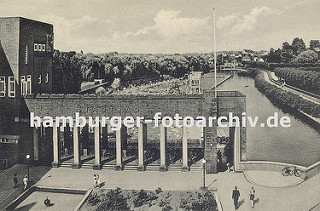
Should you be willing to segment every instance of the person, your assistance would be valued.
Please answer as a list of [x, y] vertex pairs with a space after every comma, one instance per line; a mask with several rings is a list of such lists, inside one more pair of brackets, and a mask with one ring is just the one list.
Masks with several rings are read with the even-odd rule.
[[96, 187], [97, 183], [97, 174], [94, 174], [94, 187]]
[[18, 184], [17, 173], [14, 174], [14, 180], [13, 178], [14, 184], [14, 188], [17, 188], [18, 186]]
[[48, 197], [46, 197], [45, 201], [44, 199], [44, 203], [48, 208], [51, 204], [51, 203]]
[[252, 208], [254, 208], [255, 193], [255, 190], [253, 186], [249, 193], [249, 200], [250, 198]]
[[236, 211], [238, 208], [238, 202], [240, 195], [240, 191], [239, 191], [237, 186], [235, 186], [235, 188], [232, 193], [232, 199], [234, 200], [234, 204]]
[[28, 185], [28, 181], [29, 181], [27, 177], [27, 175], [26, 175], [23, 180], [24, 188], [24, 190], [26, 190]]
[[220, 163], [221, 165], [222, 161], [222, 154], [220, 150], [218, 150], [217, 155], [218, 163]]

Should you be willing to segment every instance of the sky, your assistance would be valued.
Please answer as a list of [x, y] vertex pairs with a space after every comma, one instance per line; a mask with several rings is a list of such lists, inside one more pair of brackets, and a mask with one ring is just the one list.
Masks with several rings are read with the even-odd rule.
[[55, 37], [54, 45], [56, 50], [69, 51], [74, 50], [78, 52], [82, 50], [86, 53], [103, 53], [115, 51], [122, 53], [190, 53], [213, 52], [213, 31], [214, 21], [213, 8], [216, 8], [216, 39], [218, 51], [250, 49], [257, 50], [266, 50], [272, 48], [279, 48], [285, 40], [291, 43], [295, 37], [302, 38], [308, 46], [311, 39], [320, 39], [320, 0], [204, 0], [198, 1], [192, 0], [54, 0], [0, 0], [0, 17], [19, 16], [53, 24]]

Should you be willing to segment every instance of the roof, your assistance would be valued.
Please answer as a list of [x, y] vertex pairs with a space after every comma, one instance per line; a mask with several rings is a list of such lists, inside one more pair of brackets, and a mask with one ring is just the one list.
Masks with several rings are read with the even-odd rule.
[[23, 19], [30, 22], [36, 22], [42, 24], [46, 24], [53, 25], [50, 23], [43, 22], [36, 20], [31, 19], [23, 17], [22, 17], [16, 16], [18, 17], [0, 17], [0, 20], [5, 19], [15, 19], [19, 20]]

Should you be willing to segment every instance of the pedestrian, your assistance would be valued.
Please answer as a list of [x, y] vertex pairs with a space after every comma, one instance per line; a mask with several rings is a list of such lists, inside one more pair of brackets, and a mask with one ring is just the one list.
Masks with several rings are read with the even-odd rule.
[[28, 181], [29, 181], [27, 177], [27, 175], [26, 175], [23, 180], [24, 188], [24, 190], [26, 190], [28, 185]]
[[51, 203], [48, 197], [46, 197], [45, 201], [44, 199], [44, 203], [48, 208], [51, 204]]
[[15, 172], [13, 180], [14, 182], [14, 188], [17, 188], [18, 186], [17, 172], [16, 174]]
[[232, 199], [234, 200], [234, 204], [236, 211], [238, 208], [238, 202], [240, 195], [240, 191], [239, 191], [237, 186], [235, 186], [235, 188], [232, 193]]
[[96, 187], [97, 181], [97, 174], [94, 174], [94, 189]]
[[254, 208], [255, 194], [255, 190], [253, 186], [249, 193], [249, 200], [250, 198], [252, 208]]
[[97, 174], [96, 185], [96, 187], [100, 187], [100, 176], [101, 175]]
[[221, 165], [222, 161], [222, 154], [220, 150], [219, 149], [217, 153], [217, 157], [218, 163], [220, 163]]

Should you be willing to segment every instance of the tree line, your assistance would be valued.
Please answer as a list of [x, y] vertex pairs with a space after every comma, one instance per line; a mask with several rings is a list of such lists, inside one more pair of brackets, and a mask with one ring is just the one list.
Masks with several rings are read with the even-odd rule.
[[318, 56], [316, 52], [314, 51], [315, 49], [320, 47], [320, 44], [318, 40], [311, 40], [309, 46], [308, 50], [305, 43], [301, 38], [295, 37], [291, 44], [290, 44], [286, 41], [282, 44], [282, 48], [278, 48], [277, 50], [271, 48], [269, 53], [266, 58], [268, 62], [275, 63], [289, 63], [293, 62], [306, 63], [312, 63], [317, 61], [318, 60]]
[[275, 68], [274, 72], [275, 72], [276, 76], [277, 76], [284, 79], [286, 83], [295, 87], [297, 87], [316, 94], [320, 94], [320, 72], [304, 70], [300, 69], [292, 68]]
[[94, 79], [103, 79], [107, 82], [111, 83], [116, 79], [120, 81], [120, 83], [140, 78], [153, 77], [160, 77], [167, 75], [178, 78], [193, 71], [209, 72], [210, 68], [210, 59], [213, 55], [205, 54], [176, 54], [172, 55], [154, 54], [119, 54], [115, 52], [97, 55], [91, 53], [85, 54], [81, 53], [77, 53], [73, 51], [69, 52], [61, 52], [55, 49], [53, 56], [53, 66], [54, 90], [58, 93], [76, 93], [81, 90], [81, 82], [87, 82], [94, 81]]

